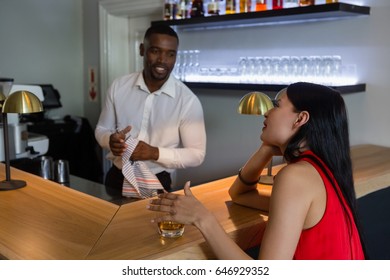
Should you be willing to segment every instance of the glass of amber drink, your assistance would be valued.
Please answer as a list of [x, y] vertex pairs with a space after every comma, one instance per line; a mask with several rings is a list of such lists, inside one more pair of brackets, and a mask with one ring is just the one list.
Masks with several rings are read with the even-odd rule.
[[158, 231], [161, 237], [170, 238], [175, 238], [180, 237], [183, 235], [184, 231], [184, 224], [182, 224], [172, 221], [160, 221], [162, 222], [158, 222]]

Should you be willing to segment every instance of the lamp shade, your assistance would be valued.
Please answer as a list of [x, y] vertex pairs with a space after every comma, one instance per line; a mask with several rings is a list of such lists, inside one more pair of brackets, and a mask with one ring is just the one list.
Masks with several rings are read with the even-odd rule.
[[19, 113], [23, 114], [28, 113], [34, 113], [43, 111], [43, 107], [41, 102], [40, 102], [39, 98], [32, 93], [28, 91], [16, 91], [9, 95], [5, 101], [3, 105], [2, 112], [5, 113]]
[[273, 104], [270, 98], [265, 94], [261, 92], [257, 92], [256, 91], [246, 94], [245, 96], [241, 98], [237, 111], [241, 114], [260, 115], [264, 115], [267, 111], [273, 108]]

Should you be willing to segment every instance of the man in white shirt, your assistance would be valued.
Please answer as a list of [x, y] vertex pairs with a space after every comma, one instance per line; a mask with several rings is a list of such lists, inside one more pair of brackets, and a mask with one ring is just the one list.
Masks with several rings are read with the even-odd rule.
[[106, 176], [105, 185], [108, 187], [121, 190], [123, 185], [122, 164], [122, 156], [127, 147], [125, 140], [128, 136], [140, 140], [129, 160], [134, 161], [142, 160], [158, 178], [166, 190], [170, 191], [172, 186], [170, 173], [176, 169], [198, 166], [204, 161], [206, 147], [206, 137], [202, 105], [194, 93], [185, 85], [171, 74], [175, 64], [179, 40], [175, 31], [167, 25], [162, 24], [149, 27], [145, 34], [144, 41], [140, 45], [140, 54], [143, 58], [143, 71], [124, 76], [115, 80], [110, 87], [95, 132], [95, 136], [99, 144], [110, 151], [107, 158], [113, 161], [113, 165]]

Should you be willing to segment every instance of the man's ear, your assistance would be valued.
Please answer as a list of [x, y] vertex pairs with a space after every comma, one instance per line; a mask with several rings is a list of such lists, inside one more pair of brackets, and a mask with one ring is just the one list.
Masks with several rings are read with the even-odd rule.
[[297, 118], [294, 124], [298, 127], [299, 127], [305, 124], [309, 121], [310, 117], [310, 115], [307, 111], [303, 111], [299, 113]]
[[145, 50], [144, 45], [142, 42], [139, 47], [140, 55], [141, 56], [143, 57], [144, 55]]

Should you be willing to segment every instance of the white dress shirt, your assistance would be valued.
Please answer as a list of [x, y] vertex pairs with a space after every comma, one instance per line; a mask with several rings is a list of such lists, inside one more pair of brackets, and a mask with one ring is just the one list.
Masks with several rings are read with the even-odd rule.
[[[107, 93], [105, 104], [102, 110], [95, 132], [95, 136], [99, 144], [104, 148], [110, 150], [109, 143], [110, 135], [117, 130], [121, 130], [129, 125], [133, 127], [128, 136], [141, 140], [159, 149], [159, 159], [155, 161], [146, 161], [147, 165], [154, 174], [165, 170], [171, 172], [176, 169], [198, 166], [203, 162], [206, 150], [206, 135], [202, 105], [194, 93], [185, 85], [171, 75], [160, 90], [150, 93], [144, 81], [142, 72], [138, 72], [115, 79]], [[110, 151], [106, 158], [111, 160], [119, 169], [123, 167], [121, 157], [114, 156]]]

